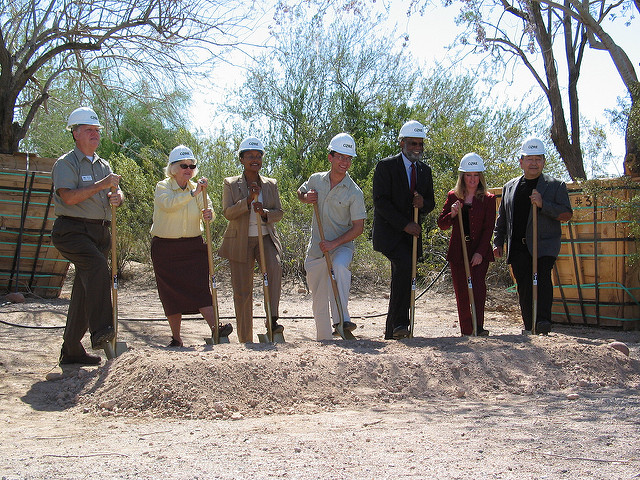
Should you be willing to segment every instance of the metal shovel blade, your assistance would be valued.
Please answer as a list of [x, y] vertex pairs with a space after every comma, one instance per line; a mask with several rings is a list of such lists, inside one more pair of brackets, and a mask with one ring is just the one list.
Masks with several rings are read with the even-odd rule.
[[285, 339], [284, 338], [283, 333], [273, 333], [273, 342], [269, 342], [269, 337], [267, 333], [263, 334], [258, 334], [258, 338], [260, 343], [285, 343]]
[[343, 340], [354, 340], [356, 339], [352, 332], [344, 329], [342, 324], [337, 324], [335, 327], [336, 330]]
[[[220, 335], [218, 344], [225, 344], [230, 343], [228, 336], [221, 336]], [[207, 345], [214, 345], [215, 343], [213, 337], [205, 337], [204, 340]]]
[[104, 347], [105, 354], [108, 360], [114, 359], [115, 358], [128, 350], [128, 346], [127, 346], [126, 342], [115, 342], [115, 349], [112, 342], [107, 342]]

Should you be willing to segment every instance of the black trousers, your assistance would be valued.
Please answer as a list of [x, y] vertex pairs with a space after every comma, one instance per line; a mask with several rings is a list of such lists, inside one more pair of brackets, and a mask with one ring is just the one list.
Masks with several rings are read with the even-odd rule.
[[393, 339], [393, 329], [400, 326], [409, 326], [410, 322], [409, 316], [411, 289], [412, 261], [412, 241], [410, 237], [407, 241], [403, 239], [392, 252], [386, 255], [391, 263], [391, 288], [388, 312], [386, 322], [385, 335], [385, 339]]
[[107, 262], [107, 256], [111, 240], [109, 227], [101, 224], [91, 224], [63, 218], [57, 218], [52, 229], [52, 242], [62, 255], [75, 265], [75, 275], [64, 335], [63, 350], [70, 355], [82, 355], [85, 350], [80, 342], [88, 329], [93, 333], [112, 325], [112, 308], [110, 292], [111, 284], [111, 276]]
[[[528, 250], [519, 250], [512, 252], [509, 258], [516, 281], [520, 307], [525, 329], [530, 331], [532, 327], [533, 309], [533, 272], [532, 257]], [[553, 300], [553, 286], [551, 273], [557, 257], [551, 256], [538, 257], [537, 268], [538, 266], [538, 290], [537, 313], [536, 323], [551, 322], [551, 312]]]

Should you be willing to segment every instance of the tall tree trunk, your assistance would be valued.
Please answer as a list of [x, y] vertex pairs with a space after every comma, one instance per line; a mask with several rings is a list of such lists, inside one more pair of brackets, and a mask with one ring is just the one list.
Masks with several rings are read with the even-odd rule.
[[624, 163], [624, 170], [626, 175], [640, 176], [640, 82], [635, 81], [629, 85], [629, 89], [631, 97], [631, 107], [625, 134], [625, 145], [626, 151]]
[[[578, 135], [577, 143], [571, 142], [566, 122], [556, 66], [556, 61], [553, 54], [552, 35], [547, 29], [541, 11], [539, 2], [531, 2], [530, 9], [537, 43], [540, 47], [544, 62], [544, 67], [547, 80], [547, 87], [545, 91], [552, 113], [552, 123], [550, 131], [550, 136], [564, 163], [570, 176], [573, 180], [586, 178]], [[577, 113], [578, 107], [576, 94], [575, 102], [569, 106]], [[577, 74], [573, 80], [577, 82]]]

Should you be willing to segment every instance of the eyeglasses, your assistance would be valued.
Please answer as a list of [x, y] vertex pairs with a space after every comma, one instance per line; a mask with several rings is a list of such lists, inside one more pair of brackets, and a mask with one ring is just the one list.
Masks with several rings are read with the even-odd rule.
[[183, 169], [190, 169], [192, 170], [196, 168], [196, 165], [194, 164], [180, 164], [180, 168]]

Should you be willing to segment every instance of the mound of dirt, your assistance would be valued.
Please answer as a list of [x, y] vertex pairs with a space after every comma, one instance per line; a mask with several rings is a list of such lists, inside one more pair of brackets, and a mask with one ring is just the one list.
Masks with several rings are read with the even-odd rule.
[[[178, 349], [145, 348], [132, 350], [92, 373], [93, 377], [89, 382], [85, 371], [77, 381], [82, 389], [76, 398], [83, 409], [105, 415], [193, 418], [236, 419], [274, 414], [314, 413], [350, 408], [357, 409], [405, 400], [450, 397], [500, 401], [510, 396], [549, 393], [574, 396], [582, 391], [595, 392], [612, 387], [626, 389], [640, 386], [640, 362], [603, 343], [580, 340], [560, 334], [547, 337], [528, 337], [514, 335], [486, 338], [419, 338], [393, 343], [371, 340], [351, 342], [267, 344], [206, 346]], [[72, 400], [73, 394], [61, 394], [61, 401]], [[71, 390], [74, 381], [66, 378]]]

